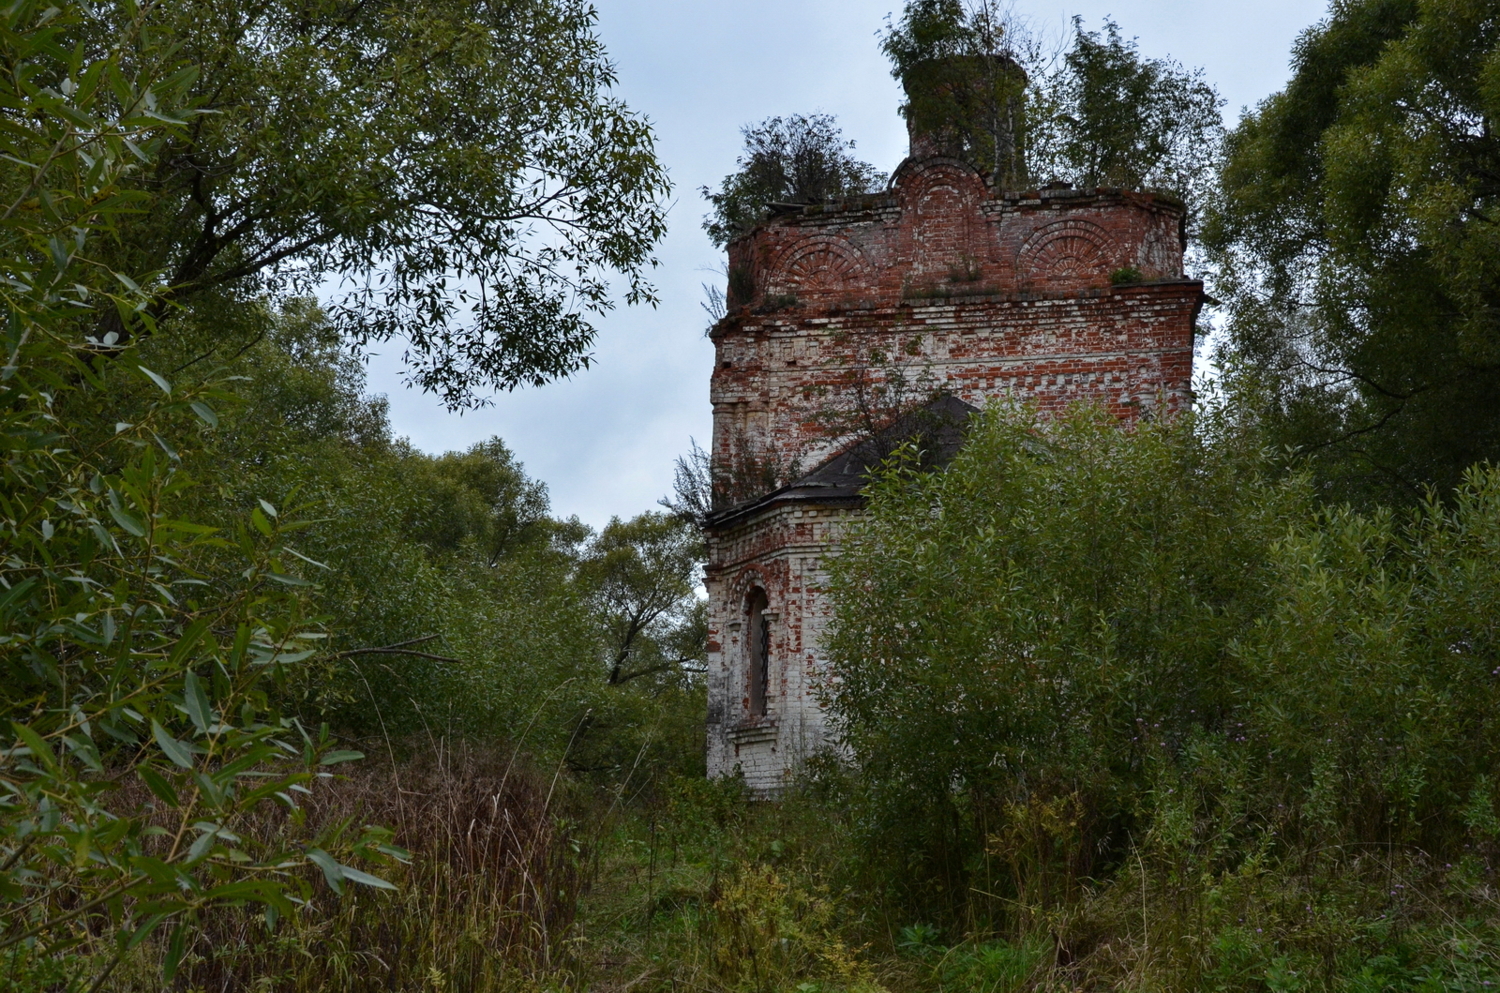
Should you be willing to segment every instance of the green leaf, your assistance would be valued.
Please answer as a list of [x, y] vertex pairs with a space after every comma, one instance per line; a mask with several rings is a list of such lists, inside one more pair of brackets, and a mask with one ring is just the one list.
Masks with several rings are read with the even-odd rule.
[[153, 720], [152, 725], [153, 734], [157, 743], [163, 752], [172, 762], [182, 768], [192, 768], [194, 764], [191, 751], [188, 746], [172, 737], [157, 721]]
[[251, 900], [263, 903], [276, 903], [283, 897], [283, 886], [271, 880], [261, 879], [244, 879], [214, 887], [204, 893], [205, 899], [216, 901], [234, 901]]
[[315, 560], [299, 552], [295, 549], [289, 546], [283, 545], [281, 550], [317, 568], [325, 570], [330, 570], [330, 566], [325, 563]]
[[398, 888], [391, 882], [347, 866], [341, 866], [342, 875], [345, 880], [374, 888], [390, 890], [394, 891]]
[[184, 703], [190, 719], [201, 734], [207, 734], [212, 723], [212, 711], [199, 679], [192, 670], [185, 672], [184, 683]]
[[346, 762], [362, 760], [366, 757], [362, 752], [351, 750], [335, 750], [327, 753], [320, 759], [320, 765], [329, 766]]
[[167, 950], [163, 960], [162, 972], [164, 983], [170, 985], [175, 978], [184, 951], [186, 930], [184, 922], [179, 922], [173, 930], [169, 940]]
[[218, 417], [215, 411], [206, 404], [200, 401], [194, 401], [189, 405], [196, 415], [208, 426], [216, 429], [219, 425]]
[[167, 380], [155, 372], [144, 366], [137, 366], [147, 377], [167, 394], [171, 395], [171, 385]]
[[170, 915], [169, 913], [157, 913], [148, 918], [145, 922], [133, 931], [128, 933], [124, 946], [127, 951], [140, 946]]
[[207, 618], [200, 618], [188, 627], [183, 633], [174, 647], [169, 657], [169, 667], [174, 670], [184, 668], [187, 660], [200, 641], [209, 630], [211, 621]]
[[155, 432], [151, 432], [153, 438], [165, 454], [174, 461], [180, 461], [180, 456], [173, 446]]
[[121, 507], [110, 506], [110, 513], [113, 518], [124, 530], [137, 537], [145, 537], [146, 530], [142, 521], [133, 514]]
[[342, 894], [345, 875], [345, 869], [332, 856], [322, 849], [317, 847], [307, 850], [307, 857], [322, 870], [328, 884], [337, 893]]
[[69, 752], [92, 771], [102, 773], [104, 769], [97, 749], [91, 741], [80, 735], [64, 735], [62, 741], [67, 747]]
[[199, 826], [201, 831], [199, 837], [195, 839], [188, 852], [188, 860], [194, 862], [204, 857], [211, 850], [218, 839], [217, 825], [209, 825], [205, 826]]
[[18, 601], [28, 593], [37, 583], [36, 578], [28, 578], [0, 594], [0, 614], [4, 613], [12, 604]]
[[383, 843], [375, 845], [375, 849], [380, 852], [401, 862], [409, 864], [412, 860], [412, 853], [405, 849], [394, 845]]
[[168, 780], [152, 767], [148, 765], [141, 765], [137, 771], [141, 779], [155, 796], [170, 808], [177, 808], [181, 805], [177, 793]]
[[192, 523], [187, 521], [175, 520], [162, 520], [157, 523], [158, 529], [188, 534], [203, 535], [215, 534], [219, 529], [212, 526]]
[[179, 873], [176, 868], [157, 858], [146, 856], [137, 856], [131, 860], [132, 867], [144, 874], [159, 886], [176, 889], [179, 884]]
[[251, 513], [251, 521], [254, 527], [264, 535], [269, 537], [272, 533], [272, 528], [270, 522], [259, 507], [254, 507]]
[[232, 646], [229, 659], [230, 667], [237, 668], [242, 662], [252, 639], [252, 629], [247, 625], [242, 624], [237, 628], [235, 640]]
[[58, 761], [51, 747], [34, 730], [27, 726], [16, 722], [12, 722], [12, 727], [15, 733], [30, 751], [33, 757], [49, 770], [58, 770]]

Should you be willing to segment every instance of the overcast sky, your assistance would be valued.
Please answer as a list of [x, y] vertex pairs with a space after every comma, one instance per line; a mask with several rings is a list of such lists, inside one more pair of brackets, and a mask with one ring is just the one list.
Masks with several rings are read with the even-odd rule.
[[[494, 406], [460, 415], [448, 415], [431, 397], [403, 388], [394, 343], [369, 363], [369, 390], [389, 396], [394, 430], [430, 453], [462, 448], [498, 434], [518, 455], [530, 475], [547, 483], [556, 515], [576, 515], [593, 527], [652, 508], [671, 487], [673, 462], [694, 437], [706, 444], [712, 422], [707, 390], [713, 351], [703, 335], [702, 284], [720, 279], [710, 270], [722, 260], [700, 228], [705, 206], [697, 191], [731, 172], [741, 145], [740, 126], [775, 115], [817, 112], [833, 113], [860, 156], [888, 173], [905, 153], [905, 131], [897, 112], [901, 92], [877, 46], [877, 33], [901, 0], [598, 0], [601, 35], [620, 73], [617, 94], [654, 123], [660, 153], [676, 186], [669, 233], [659, 250], [659, 308], [621, 308], [600, 321], [594, 366], [567, 381], [496, 397]], [[1327, 0], [1082, 0], [1058, 5], [1018, 0], [1016, 10], [1036, 30], [1063, 38], [1075, 13], [1092, 29], [1111, 15], [1149, 56], [1169, 56], [1204, 71], [1228, 102], [1227, 121], [1282, 87], [1287, 78], [1290, 48], [1297, 35], [1324, 15]]]

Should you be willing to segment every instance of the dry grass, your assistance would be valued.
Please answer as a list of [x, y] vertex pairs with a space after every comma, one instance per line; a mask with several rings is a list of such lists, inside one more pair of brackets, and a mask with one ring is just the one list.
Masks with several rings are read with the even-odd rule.
[[[394, 829], [396, 843], [412, 853], [409, 865], [369, 867], [400, 887], [395, 893], [352, 886], [340, 897], [318, 877], [312, 906], [271, 928], [259, 911], [224, 909], [205, 916], [188, 948], [174, 988], [211, 993], [258, 990], [286, 993], [433, 991], [472, 993], [536, 988], [548, 979], [565, 981], [580, 878], [580, 848], [559, 811], [551, 777], [534, 771], [504, 752], [446, 748], [397, 765], [367, 763], [315, 793], [298, 818], [281, 815], [262, 827], [306, 838], [320, 828], [374, 823]], [[160, 988], [152, 960], [160, 949], [135, 961], [115, 988], [134, 991]]]

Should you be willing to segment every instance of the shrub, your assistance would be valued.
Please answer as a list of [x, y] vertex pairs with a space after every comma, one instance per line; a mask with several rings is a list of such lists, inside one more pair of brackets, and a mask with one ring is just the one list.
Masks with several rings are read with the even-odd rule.
[[1475, 468], [1447, 502], [1431, 499], [1409, 515], [1317, 507], [1300, 477], [1284, 475], [1237, 435], [1186, 419], [1124, 428], [1100, 412], [1082, 410], [1054, 422], [991, 411], [946, 473], [924, 474], [895, 463], [871, 492], [869, 511], [834, 567], [833, 712], [862, 778], [870, 859], [908, 900], [953, 912], [973, 895], [1025, 931], [1143, 849], [1172, 880], [1234, 871], [1244, 861], [1397, 843], [1444, 858], [1494, 850], [1497, 824], [1492, 770], [1500, 759], [1500, 468]]
[[158, 163], [163, 148], [196, 112], [186, 94], [195, 74], [171, 40], [148, 28], [145, 9], [127, 4], [91, 44], [78, 40], [85, 7], [21, 2], [0, 13], [7, 73], [0, 85], [9, 112], [0, 222], [0, 302], [6, 321], [0, 382], [0, 642], [0, 932], [0, 989], [99, 989], [134, 947], [168, 934], [159, 982], [170, 982], [194, 918], [218, 905], [253, 903], [284, 912], [306, 893], [288, 873], [316, 863], [334, 881], [389, 885], [334, 858], [381, 851], [380, 832], [347, 832], [338, 840], [308, 834], [290, 848], [245, 829], [265, 807], [285, 805], [329, 774], [323, 767], [354, 758], [267, 704], [276, 679], [315, 652], [325, 634], [306, 615], [304, 560], [288, 540], [298, 526], [266, 500], [244, 500], [221, 531], [178, 513], [191, 483], [180, 454], [217, 422], [215, 390], [177, 385], [144, 364], [132, 338], [154, 330], [165, 290], [148, 272], [112, 272], [99, 261], [124, 214], [143, 209], [128, 181]]
[[[1081, 878], [1097, 871], [1116, 840], [1134, 828], [1157, 767], [1199, 729], [1221, 728], [1234, 703], [1229, 643], [1257, 613], [1265, 594], [1261, 574], [1281, 519], [1303, 505], [1301, 492], [1266, 481], [1252, 459], [1211, 450], [1184, 425], [1147, 424], [1123, 433], [1108, 415], [1084, 410], [1044, 428], [1030, 418], [991, 411], [953, 464], [942, 474], [911, 473], [898, 464], [871, 490], [868, 518], [854, 530], [832, 572], [836, 621], [829, 646], [839, 678], [832, 700], [836, 722], [876, 800], [870, 823], [880, 849], [914, 854], [916, 872], [900, 884], [912, 895], [940, 890], [959, 899], [978, 860], [997, 876], [980, 887], [1024, 886], [1027, 873], [1045, 867]], [[1004, 851], [1012, 864], [984, 857], [987, 850]]]

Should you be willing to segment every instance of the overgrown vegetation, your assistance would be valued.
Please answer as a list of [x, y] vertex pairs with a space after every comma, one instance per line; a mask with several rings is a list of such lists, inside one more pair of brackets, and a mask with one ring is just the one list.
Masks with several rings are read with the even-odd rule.
[[1210, 191], [1222, 135], [1221, 100], [1200, 69], [1191, 71], [1170, 60], [1146, 58], [1111, 19], [1099, 31], [1087, 31], [1081, 18], [1074, 17], [1072, 39], [1057, 52], [1009, 7], [991, 0], [909, 0], [900, 19], [885, 31], [881, 44], [909, 97], [902, 111], [916, 130], [938, 136], [954, 154], [974, 164], [1001, 190], [1059, 181], [1090, 189], [1101, 186], [1162, 190], [1183, 199], [1196, 210]]
[[1040, 48], [1022, 33], [1009, 13], [991, 2], [970, 6], [956, 0], [917, 0], [906, 5], [898, 25], [889, 26], [882, 39], [882, 49], [891, 62], [893, 75], [903, 83], [908, 98], [902, 109], [912, 131], [938, 139], [939, 149], [973, 164], [1004, 189], [1022, 188], [1027, 182], [1027, 91], [1040, 56]]
[[743, 128], [744, 146], [736, 172], [726, 176], [717, 192], [705, 187], [699, 192], [714, 208], [702, 225], [715, 245], [722, 246], [762, 222], [777, 205], [806, 205], [843, 197], [880, 191], [887, 178], [872, 166], [854, 157], [855, 142], [843, 138], [834, 116], [826, 114], [773, 117]]
[[[6, 155], [0, 178], [0, 288], [8, 317], [0, 391], [0, 682], [7, 736], [0, 768], [0, 988], [92, 991], [136, 982], [144, 956], [157, 967], [147, 986], [188, 983], [199, 929], [257, 927], [274, 943], [278, 924], [315, 914], [325, 891], [395, 890], [387, 875], [422, 878], [390, 836], [395, 826], [420, 853], [423, 829], [382, 807], [319, 818], [308, 809], [337, 809], [334, 773], [366, 738], [398, 762], [416, 736], [509, 738], [546, 761], [575, 762], [569, 746], [632, 755], [697, 709], [691, 676], [680, 670], [621, 694], [608, 688], [604, 628], [579, 565], [596, 554], [586, 527], [548, 519], [545, 495], [498, 442], [434, 459], [391, 438], [380, 403], [363, 397], [344, 306], [332, 319], [310, 302], [267, 294], [398, 253], [400, 240], [442, 212], [392, 219], [393, 202], [353, 190], [364, 218], [330, 200], [352, 189], [291, 139], [293, 123], [315, 130], [309, 144], [326, 151], [358, 123], [379, 159], [400, 154], [402, 142], [376, 140], [383, 111], [298, 115], [295, 99], [349, 95], [335, 86], [304, 86], [309, 38], [323, 35], [319, 74], [340, 31], [358, 33], [339, 68], [369, 83], [397, 56], [371, 48], [379, 25], [258, 10], [257, 48], [218, 35], [222, 10], [180, 5], [51, 6], [17, 2], [2, 10]], [[601, 92], [609, 80], [584, 7], [516, 5], [497, 23], [464, 22], [478, 61], [494, 66], [484, 40], [511, 42], [519, 17], [567, 48], [576, 77], [547, 76], [559, 104], [526, 100], [558, 171], [582, 130], [605, 128], [617, 171], [567, 177], [573, 188], [543, 195], [584, 211], [611, 185], [607, 246], [576, 216], [575, 238], [536, 253], [515, 227], [527, 210], [488, 230], [490, 262], [531, 290], [519, 349], [483, 343], [487, 357], [544, 378], [577, 365], [556, 328], [578, 328], [525, 273], [578, 263], [564, 296], [588, 302], [591, 274], [613, 268], [635, 278], [659, 229], [660, 176], [645, 129]], [[468, 261], [406, 260], [381, 313], [399, 312], [412, 293], [441, 308], [441, 274]], [[507, 382], [441, 358], [450, 400], [474, 387]], [[461, 69], [434, 9], [427, 18], [442, 69]], [[493, 327], [449, 333], [427, 321], [448, 342], [485, 342]], [[255, 126], [277, 112], [293, 115], [268, 138]], [[485, 171], [505, 199], [515, 178]], [[645, 640], [676, 636], [660, 625]]]
[[916, 451], [898, 453], [872, 491], [867, 515], [834, 565], [836, 688], [830, 700], [851, 759], [815, 764], [797, 789], [774, 805], [739, 806], [727, 780], [705, 791], [679, 783], [621, 827], [586, 910], [587, 932], [607, 946], [592, 967], [640, 988], [871, 990], [1206, 989], [1225, 990], [1480, 990], [1500, 979], [1500, 910], [1494, 898], [1500, 824], [1494, 794], [1500, 474], [1476, 467], [1459, 490], [1410, 509], [1365, 512], [1324, 502], [1300, 462], [1262, 449], [1258, 429], [1229, 404], [1186, 419], [1122, 430], [1111, 417], [1087, 410], [1043, 423], [1024, 411], [991, 409], [971, 429], [966, 447], [941, 473], [924, 469]]
[[[1222, 142], [1221, 100], [1200, 69], [1189, 71], [1171, 60], [1146, 58], [1112, 20], [1093, 33], [1076, 17], [1071, 42], [1057, 53], [1010, 9], [991, 0], [909, 0], [900, 19], [883, 32], [881, 46], [908, 95], [902, 110], [913, 130], [938, 142], [933, 148], [972, 163], [1000, 190], [1017, 190], [1043, 183], [1066, 182], [1088, 189], [1101, 186], [1159, 190], [1186, 200], [1195, 219], [1212, 188]], [[830, 114], [772, 117], [741, 129], [746, 142], [736, 172], [725, 177], [718, 190], [700, 190], [713, 209], [702, 223], [714, 244], [723, 246], [767, 219], [778, 204], [796, 207], [880, 190], [887, 177], [853, 157], [854, 141], [845, 141]]]
[[[1293, 82], [1236, 130], [1208, 229], [1230, 315], [1223, 398], [1179, 419], [1123, 427], [1091, 409], [1041, 422], [1022, 409], [987, 410], [941, 472], [922, 431], [880, 433], [936, 391], [917, 346], [868, 356], [836, 395], [807, 397], [833, 438], [886, 438], [866, 517], [833, 565], [832, 710], [845, 743], [772, 804], [702, 772], [707, 620], [696, 594], [704, 515], [782, 483], [800, 467], [744, 454], [722, 468], [694, 450], [669, 508], [591, 529], [561, 518], [502, 440], [431, 456], [395, 437], [357, 359], [363, 343], [408, 333], [412, 379], [454, 404], [580, 368], [611, 270], [641, 299], [666, 185], [646, 126], [616, 101], [587, 5], [551, 2], [236, 11], [188, 3], [45, 7], [22, 0], [1, 10], [0, 293], [7, 309], [0, 410], [0, 990], [690, 990], [819, 993], [939, 990], [1481, 991], [1499, 982], [1500, 479], [1486, 418], [1487, 163], [1494, 13], [1479, 0], [1343, 2], [1299, 44]], [[931, 117], [997, 178], [1154, 186], [1201, 199], [1217, 140], [1217, 99], [1198, 75], [1141, 56], [1110, 22], [1047, 66], [997, 8], [914, 0], [884, 38], [898, 73], [987, 72], [988, 90], [956, 77], [908, 114]], [[721, 242], [785, 202], [865, 192], [879, 182], [824, 117], [769, 121], [715, 202]], [[334, 274], [377, 289], [320, 303], [297, 292]], [[446, 290], [459, 270], [486, 283], [478, 306]], [[527, 220], [560, 224], [561, 242], [527, 237]]]
[[[555, 789], [556, 779], [500, 748], [479, 752], [460, 745], [394, 764], [376, 758], [307, 800], [298, 816], [275, 810], [252, 824], [257, 835], [284, 838], [293, 844], [316, 835], [371, 821], [386, 824], [411, 846], [404, 864], [385, 870], [396, 892], [354, 890], [315, 871], [305, 874], [309, 902], [276, 922], [229, 908], [203, 915], [184, 944], [179, 971], [180, 988], [373, 991], [447, 989], [480, 990], [514, 989], [528, 977], [564, 972], [576, 963], [569, 941], [582, 876], [575, 848], [585, 841], [567, 815], [576, 798]], [[158, 949], [148, 946], [116, 981], [116, 989], [159, 991]]]
[[1293, 446], [1311, 460], [1332, 499], [1408, 503], [1420, 500], [1427, 482], [1452, 490], [1472, 464], [1500, 454], [1500, 381], [1496, 365], [1494, 198], [1497, 8], [1493, 2], [1362, 1], [1334, 4], [1327, 20], [1303, 33], [1293, 53], [1293, 76], [1285, 89], [1264, 102], [1231, 134], [1222, 191], [1205, 232], [1216, 263], [1215, 293], [1226, 301], [1228, 349], [1246, 402], [1254, 402], [1273, 443]]

